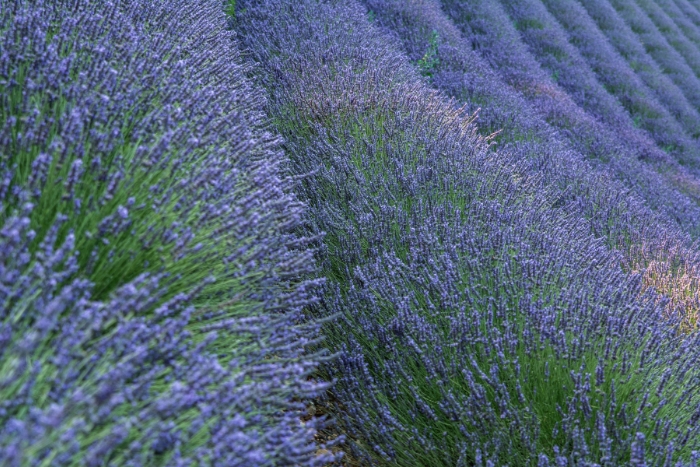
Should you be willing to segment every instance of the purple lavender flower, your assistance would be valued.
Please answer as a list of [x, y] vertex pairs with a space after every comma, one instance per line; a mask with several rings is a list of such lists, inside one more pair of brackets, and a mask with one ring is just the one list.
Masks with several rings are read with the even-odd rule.
[[[315, 173], [301, 182], [299, 190], [311, 209], [308, 233], [326, 232], [319, 259], [329, 283], [322, 301], [309, 310], [315, 317], [340, 317], [325, 327], [326, 343], [340, 357], [322, 367], [327, 378], [336, 380], [330, 403], [356, 459], [366, 464], [425, 465], [581, 465], [625, 465], [633, 455], [647, 462], [687, 461], [698, 442], [697, 428], [691, 423], [692, 398], [679, 389], [698, 375], [685, 366], [697, 358], [697, 350], [677, 354], [677, 349], [697, 340], [697, 332], [683, 338], [681, 321], [666, 309], [667, 300], [627, 267], [639, 251], [674, 251], [660, 239], [668, 233], [684, 256], [695, 257], [687, 235], [629, 191], [613, 189], [612, 172], [625, 181], [623, 165], [640, 178], [670, 188], [631, 149], [636, 143], [607, 156], [614, 169], [597, 172], [541, 121], [528, 127], [514, 122], [511, 128], [532, 128], [535, 136], [510, 148], [534, 145], [528, 151], [493, 150], [493, 138], [480, 137], [473, 118], [458, 104], [431, 90], [414, 64], [431, 48], [432, 30], [439, 34], [432, 82], [448, 82], [463, 95], [498, 96], [495, 87], [487, 92], [461, 84], [472, 78], [458, 66], [468, 63], [465, 54], [450, 58], [466, 45], [450, 23], [433, 2], [367, 2], [373, 15], [354, 2], [247, 0], [236, 3], [235, 23], [244, 47], [259, 64], [256, 76], [270, 92], [269, 111], [285, 139], [294, 174]], [[501, 92], [518, 99], [527, 115], [537, 115], [537, 107], [524, 97], [550, 78], [524, 54], [528, 49], [494, 2], [442, 2], [449, 9], [464, 13], [464, 28], [482, 28], [483, 34], [463, 35], [487, 42], [468, 44], [490, 56], [515, 89]], [[542, 89], [564, 114], [609, 132], [574, 105], [560, 87]], [[629, 129], [659, 160], [652, 163], [674, 165], [641, 131]], [[663, 401], [652, 392], [646, 401], [640, 388], [659, 388]], [[632, 237], [636, 248], [616, 249]], [[497, 76], [484, 67], [480, 80]], [[539, 158], [536, 152], [560, 141]], [[557, 178], [567, 165], [577, 167]], [[672, 368], [661, 386], [664, 368]], [[491, 115], [510, 115], [496, 108]], [[648, 443], [636, 442], [640, 432]]]
[[0, 463], [11, 465], [195, 465], [206, 459], [215, 465], [321, 465], [335, 461], [339, 455], [315, 451], [326, 446], [313, 438], [326, 423], [323, 416], [302, 423], [306, 403], [329, 387], [313, 375], [328, 352], [316, 348], [320, 324], [306, 317], [301, 310], [317, 301], [322, 280], [316, 278], [313, 245], [318, 239], [299, 235], [306, 207], [291, 193], [296, 181], [288, 175], [280, 139], [271, 133], [261, 109], [265, 102], [262, 92], [252, 84], [219, 1], [177, 2], [100, 1], [68, 2], [11, 0], [0, 5], [0, 111], [5, 119], [0, 125], [0, 436]]

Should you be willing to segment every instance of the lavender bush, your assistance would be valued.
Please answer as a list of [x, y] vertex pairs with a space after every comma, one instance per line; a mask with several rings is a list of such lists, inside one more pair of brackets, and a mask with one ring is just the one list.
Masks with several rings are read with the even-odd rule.
[[[401, 36], [392, 38], [377, 30], [357, 2], [325, 1], [238, 0], [234, 21], [244, 47], [260, 65], [255, 76], [270, 92], [268, 111], [283, 135], [295, 172], [315, 174], [303, 180], [299, 190], [311, 209], [310, 233], [327, 232], [318, 258], [329, 283], [322, 301], [310, 309], [320, 317], [341, 315], [325, 328], [328, 346], [341, 357], [322, 367], [326, 378], [338, 378], [330, 399], [356, 459], [367, 465], [664, 465], [696, 465], [698, 446], [697, 333], [681, 334], [680, 319], [664, 314], [665, 299], [643, 285], [643, 277], [622, 271], [622, 256], [590, 233], [596, 220], [585, 218], [574, 199], [551, 185], [516, 153], [494, 151], [462, 108], [429, 90], [419, 72], [399, 51]], [[434, 80], [443, 65], [442, 44], [449, 39], [438, 29], [423, 28], [424, 49], [412, 58], [415, 64], [425, 55], [433, 29], [439, 33]], [[383, 12], [373, 10], [373, 22], [383, 22]]]
[[261, 110], [265, 99], [248, 79], [219, 1], [178, 2], [9, 0], [0, 6], [0, 303], [0, 465], [324, 465], [336, 458], [313, 440], [324, 418], [301, 422], [307, 401], [328, 387], [310, 378], [325, 352], [308, 353], [316, 343], [320, 324], [306, 318], [301, 310], [316, 300], [320, 279], [314, 279], [313, 239], [297, 235], [304, 222], [303, 206], [290, 191], [297, 181], [288, 174], [277, 136], [270, 133]]

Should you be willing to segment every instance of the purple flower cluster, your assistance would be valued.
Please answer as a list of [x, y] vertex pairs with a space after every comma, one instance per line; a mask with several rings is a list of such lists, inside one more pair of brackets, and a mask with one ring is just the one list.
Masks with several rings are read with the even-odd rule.
[[[371, 16], [354, 0], [239, 0], [234, 22], [242, 44], [260, 65], [255, 74], [271, 93], [268, 109], [283, 137], [295, 172], [307, 174], [298, 189], [311, 210], [309, 233], [326, 232], [319, 260], [329, 283], [322, 301], [310, 310], [320, 317], [341, 316], [324, 327], [327, 345], [341, 356], [323, 367], [326, 377], [338, 381], [329, 391], [353, 458], [370, 465], [697, 465], [700, 447], [699, 332], [681, 333], [683, 321], [668, 310], [668, 298], [657, 294], [650, 282], [693, 280], [698, 256], [688, 237], [673, 221], [691, 230], [698, 208], [630, 150], [637, 143], [659, 159], [649, 163], [679, 168], [638, 130], [629, 129], [636, 141], [598, 149], [608, 160], [596, 167], [584, 160], [583, 143], [562, 138], [553, 117], [584, 123], [584, 138], [614, 139], [614, 133], [581, 109], [538, 64], [511, 23], [499, 22], [505, 11], [493, 2], [442, 2], [462, 20], [459, 31], [432, 1], [366, 0]], [[481, 137], [466, 108], [429, 89], [414, 65], [432, 50], [436, 30], [438, 36], [436, 56], [431, 58], [431, 80], [468, 102], [474, 95], [495, 126], [504, 122], [520, 136], [503, 136], [507, 150], [494, 151], [490, 146], [502, 136]], [[653, 264], [658, 273], [630, 274], [631, 268]], [[660, 188], [660, 197], [647, 188], [654, 183]], [[685, 267], [693, 274], [673, 276]], [[468, 50], [478, 50], [486, 64]]]
[[329, 387], [312, 377], [327, 353], [317, 349], [320, 324], [304, 316], [303, 308], [317, 301], [321, 279], [315, 279], [314, 239], [298, 235], [305, 221], [304, 206], [291, 192], [298, 180], [289, 175], [278, 137], [271, 133], [263, 113], [264, 95], [250, 83], [220, 1], [182, 2], [8, 0], [0, 4], [0, 464], [9, 466], [58, 465], [225, 465], [229, 466], [324, 465], [337, 458], [314, 440], [318, 429], [325, 425], [323, 416], [302, 422], [308, 401]]

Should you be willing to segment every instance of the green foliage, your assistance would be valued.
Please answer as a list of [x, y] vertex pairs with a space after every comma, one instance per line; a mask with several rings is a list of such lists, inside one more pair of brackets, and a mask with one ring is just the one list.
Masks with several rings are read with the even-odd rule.
[[236, 0], [227, 0], [225, 8], [225, 12], [230, 18], [235, 20], [236, 14]]
[[438, 50], [439, 34], [434, 29], [429, 40], [428, 46], [422, 58], [417, 61], [417, 65], [420, 71], [423, 76], [432, 77], [435, 69], [439, 64], [440, 62], [438, 55]]

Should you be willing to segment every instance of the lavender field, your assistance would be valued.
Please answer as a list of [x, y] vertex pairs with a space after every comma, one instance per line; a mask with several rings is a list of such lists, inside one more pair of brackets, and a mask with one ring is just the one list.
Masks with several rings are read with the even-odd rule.
[[700, 465], [700, 0], [3, 0], [0, 11], [0, 466], [380, 466], [687, 467]]

